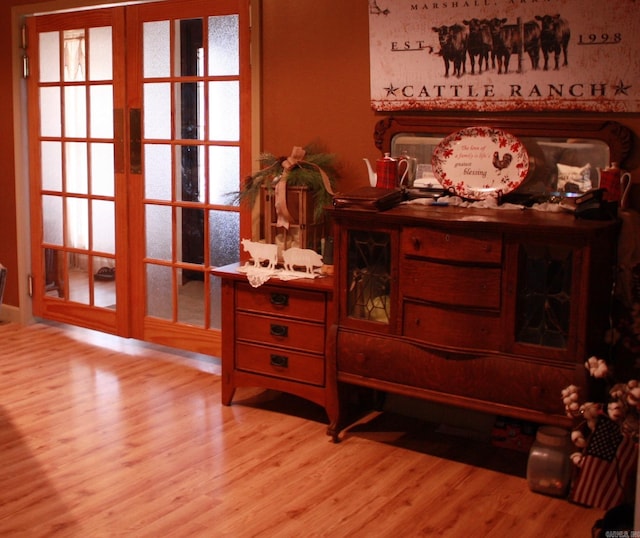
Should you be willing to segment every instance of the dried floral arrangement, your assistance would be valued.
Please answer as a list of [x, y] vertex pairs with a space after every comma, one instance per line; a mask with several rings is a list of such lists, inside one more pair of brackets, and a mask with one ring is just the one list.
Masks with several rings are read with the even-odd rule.
[[621, 308], [616, 314], [616, 324], [608, 331], [607, 340], [611, 350], [615, 349], [618, 360], [618, 372], [604, 359], [594, 356], [590, 357], [584, 364], [600, 393], [603, 401], [591, 401], [581, 402], [581, 388], [573, 385], [562, 390], [561, 396], [567, 415], [576, 421], [570, 437], [577, 450], [570, 457], [577, 469], [576, 478], [570, 497], [574, 502], [607, 510], [625, 503], [632, 503], [635, 492], [635, 476], [637, 465], [640, 422], [640, 381], [634, 376], [624, 380], [628, 372], [637, 372], [640, 365], [640, 299], [637, 295], [630, 308]]
[[238, 201], [252, 206], [258, 198], [262, 187], [273, 189], [282, 178], [286, 175], [286, 185], [291, 186], [305, 186], [312, 192], [314, 201], [314, 216], [316, 221], [321, 220], [325, 207], [331, 205], [333, 196], [339, 176], [336, 164], [336, 155], [329, 153], [323, 152], [317, 144], [310, 144], [302, 148], [295, 147], [289, 157], [277, 157], [270, 153], [261, 153], [259, 160], [261, 169], [245, 179], [243, 189], [237, 194]]
[[[637, 442], [638, 434], [640, 403], [640, 383], [634, 379], [624, 382], [613, 383], [608, 391], [608, 402], [586, 402], [581, 404], [579, 396], [580, 388], [574, 385], [567, 386], [561, 393], [567, 416], [578, 420], [578, 425], [573, 429], [571, 438], [575, 446], [579, 448], [586, 448], [589, 433], [594, 431], [598, 417], [605, 413], [612, 422], [616, 423], [622, 434], [630, 436]], [[612, 377], [607, 363], [602, 359], [592, 356], [585, 363], [585, 367], [592, 377], [611, 382]], [[578, 451], [571, 456], [575, 464], [580, 465], [584, 455]]]

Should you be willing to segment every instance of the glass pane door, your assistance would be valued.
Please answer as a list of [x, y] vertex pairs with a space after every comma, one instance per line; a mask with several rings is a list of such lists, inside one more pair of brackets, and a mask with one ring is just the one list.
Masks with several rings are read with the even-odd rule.
[[220, 353], [220, 284], [210, 273], [213, 268], [239, 260], [240, 211], [236, 201], [241, 178], [250, 174], [249, 4], [239, 0], [202, 1], [180, 0], [34, 17], [29, 21], [29, 40], [37, 45], [32, 57], [36, 68], [29, 83], [30, 112], [31, 181], [33, 241], [34, 313], [38, 316], [215, 355]]
[[115, 168], [117, 138], [114, 110], [121, 105], [113, 88], [124, 81], [115, 56], [115, 36], [124, 29], [122, 8], [81, 14], [72, 19], [61, 15], [34, 18], [29, 25], [30, 41], [38, 44], [33, 56], [29, 98], [39, 106], [30, 107], [32, 185], [33, 241], [34, 313], [39, 316], [52, 317], [71, 322], [78, 318], [84, 326], [115, 332], [118, 302], [116, 271], [118, 256], [116, 210], [117, 172]]
[[157, 10], [144, 5], [131, 7], [128, 28], [139, 30], [141, 72], [129, 80], [129, 94], [135, 104], [132, 114], [140, 117], [132, 121], [132, 140], [140, 139], [132, 153], [139, 151], [139, 159], [132, 155], [133, 183], [140, 184], [132, 204], [140, 211], [139, 227], [143, 232], [134, 261], [136, 269], [135, 289], [145, 290], [144, 297], [134, 301], [140, 310], [136, 316], [143, 320], [139, 328], [143, 339], [183, 347], [186, 335], [191, 348], [201, 350], [219, 346], [220, 312], [220, 280], [210, 274], [210, 269], [239, 260], [240, 214], [236, 196], [242, 175], [248, 175], [250, 167], [247, 123], [242, 122], [248, 102], [248, 48], [242, 44], [248, 42], [247, 5], [242, 1], [213, 2], [203, 11], [203, 2], [181, 2], [178, 9]]

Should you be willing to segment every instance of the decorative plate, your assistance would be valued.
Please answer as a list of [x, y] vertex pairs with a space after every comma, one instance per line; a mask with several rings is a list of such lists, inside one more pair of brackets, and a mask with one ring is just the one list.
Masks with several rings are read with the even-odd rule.
[[475, 200], [482, 200], [490, 196], [504, 195], [518, 187], [526, 178], [529, 167], [529, 158], [525, 147], [515, 136], [498, 129], [487, 127], [470, 127], [455, 132], [445, 138], [434, 150], [432, 157], [433, 172], [436, 178], [445, 189], [460, 197]]

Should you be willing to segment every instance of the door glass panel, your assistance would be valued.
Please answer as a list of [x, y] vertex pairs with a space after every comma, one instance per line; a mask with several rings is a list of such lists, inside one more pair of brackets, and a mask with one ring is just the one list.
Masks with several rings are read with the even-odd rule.
[[176, 128], [176, 138], [181, 139], [204, 139], [204, 133], [203, 129], [204, 123], [204, 86], [202, 82], [190, 82], [188, 83], [178, 83], [175, 85], [177, 109]]
[[90, 295], [90, 284], [88, 272], [88, 256], [75, 253], [68, 253], [69, 288], [68, 298], [72, 301], [84, 304], [91, 304]]
[[144, 156], [145, 160], [145, 197], [148, 199], [167, 200], [171, 200], [171, 145], [150, 144], [146, 144]]
[[236, 81], [217, 81], [209, 83], [210, 104], [209, 105], [209, 138], [213, 140], [238, 141], [239, 137], [239, 83]]
[[58, 196], [43, 195], [42, 200], [43, 226], [43, 242], [52, 245], [63, 246], [63, 219], [62, 198]]
[[173, 312], [172, 301], [172, 269], [169, 267], [151, 264], [146, 264], [146, 271], [147, 293], [147, 315], [170, 320], [172, 319]]
[[75, 30], [68, 30], [64, 31], [64, 78], [65, 82], [78, 81], [84, 81], [86, 73], [85, 36], [83, 28]]
[[66, 191], [71, 193], [88, 194], [87, 144], [84, 142], [67, 142], [65, 145], [65, 151]]
[[161, 77], [166, 77], [170, 75], [170, 30], [169, 21], [157, 21], [143, 23], [143, 76], [146, 78]]
[[181, 261], [200, 265], [204, 264], [204, 210], [195, 208], [178, 208], [178, 215], [181, 225]]
[[204, 72], [203, 65], [204, 56], [203, 41], [203, 19], [196, 19], [176, 20], [176, 40], [178, 44], [180, 62], [176, 64], [177, 74], [180, 76], [202, 76]]
[[45, 87], [40, 89], [40, 126], [41, 136], [52, 137], [57, 137], [61, 136], [62, 129], [61, 114], [61, 104], [60, 100], [61, 92], [60, 88], [56, 87]]
[[44, 265], [45, 285], [44, 294], [46, 295], [60, 298], [64, 296], [64, 255], [63, 251], [49, 248], [45, 248], [43, 257]]
[[152, 205], [146, 205], [145, 229], [146, 241], [146, 254], [148, 258], [152, 258], [170, 261], [172, 258], [172, 214], [171, 207]]
[[98, 27], [89, 29], [89, 78], [91, 81], [112, 80], [112, 66], [113, 62], [112, 53], [112, 31], [111, 27]]
[[238, 188], [240, 173], [240, 156], [239, 147], [211, 146], [209, 149], [209, 191], [210, 203], [222, 205], [232, 203], [233, 194]]
[[39, 34], [39, 76], [40, 82], [60, 82], [60, 53], [59, 42], [60, 36], [59, 32], [44, 32]]
[[220, 330], [221, 328], [221, 280], [219, 277], [211, 276], [210, 281], [210, 300], [211, 308], [209, 324], [210, 328]]
[[64, 91], [65, 99], [65, 135], [68, 137], [81, 138], [86, 137], [87, 108], [86, 107], [86, 94], [84, 86], [66, 86]]
[[215, 16], [209, 17], [208, 24], [209, 57], [208, 66], [209, 75], [214, 76], [235, 75], [239, 74], [239, 20], [237, 15], [227, 15], [223, 16]]
[[203, 327], [204, 323], [205, 301], [204, 302], [205, 294], [203, 293], [204, 275], [198, 275], [200, 278], [189, 279], [185, 279], [182, 285], [178, 286], [178, 321], [186, 324]]
[[66, 200], [67, 218], [66, 216], [67, 230], [67, 243], [70, 247], [78, 249], [88, 249], [88, 226], [89, 222], [88, 209], [88, 200], [84, 199], [68, 197]]
[[176, 149], [177, 178], [180, 178], [180, 182], [177, 186], [176, 200], [202, 202], [204, 195], [204, 146], [177, 146]]
[[62, 191], [62, 147], [60, 142], [48, 141], [41, 142], [41, 153], [43, 161], [47, 162], [47, 166], [42, 169], [42, 186], [43, 190], [58, 191]]
[[[94, 290], [94, 306], [115, 309], [116, 307], [116, 293], [115, 278], [109, 278], [111, 277], [103, 278], [94, 276], [93, 282]], [[94, 263], [94, 274], [100, 270], [99, 264]], [[107, 265], [102, 265], [101, 267], [110, 267]]]
[[93, 242], [92, 247], [94, 251], [99, 251], [103, 253], [115, 254], [115, 213], [114, 202], [98, 200], [94, 200], [92, 206], [92, 218]]
[[171, 136], [171, 96], [169, 83], [145, 83], [144, 88], [144, 137], [148, 139], [169, 139]]
[[113, 89], [111, 85], [101, 85], [90, 87], [90, 104], [91, 102], [90, 128], [91, 136], [95, 138], [113, 138], [114, 134], [113, 123]]
[[111, 143], [91, 143], [91, 194], [103, 196], [114, 196], [114, 145]]
[[211, 258], [210, 265], [215, 266], [220, 266], [232, 263], [239, 259], [239, 212], [217, 211], [209, 211], [209, 226], [211, 230], [216, 232], [210, 234], [211, 240], [209, 245]]

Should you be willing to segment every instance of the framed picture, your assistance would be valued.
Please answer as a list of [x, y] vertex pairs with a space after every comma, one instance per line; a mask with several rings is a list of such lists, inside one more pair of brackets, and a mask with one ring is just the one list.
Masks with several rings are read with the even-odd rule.
[[640, 112], [640, 3], [635, 0], [616, 0], [610, 3], [599, 0], [450, 0], [438, 1], [392, 0], [369, 0], [370, 67], [371, 71], [371, 106], [376, 111], [440, 110], [493, 111], [527, 110], [533, 111]]

